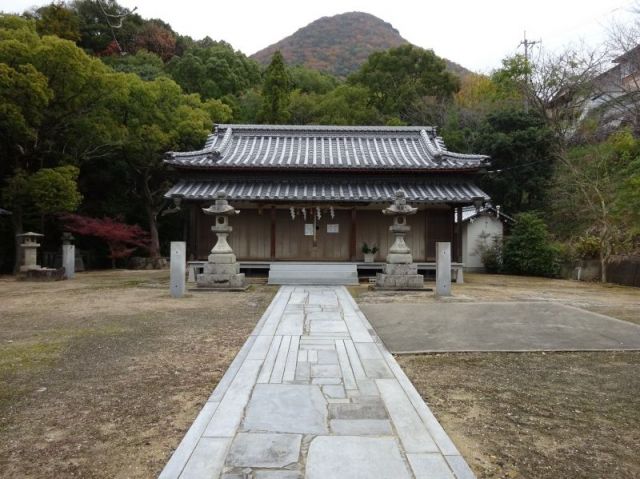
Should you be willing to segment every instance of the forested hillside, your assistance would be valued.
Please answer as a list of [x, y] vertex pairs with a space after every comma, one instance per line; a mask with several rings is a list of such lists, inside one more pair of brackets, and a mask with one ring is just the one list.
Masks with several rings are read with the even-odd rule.
[[[362, 125], [435, 125], [451, 150], [491, 155], [492, 166], [479, 180], [483, 188], [507, 214], [527, 213], [521, 224], [529, 224], [548, 253], [549, 263], [534, 271], [554, 275], [562, 261], [599, 257], [604, 265], [612, 254], [638, 252], [640, 229], [640, 100], [635, 89], [620, 95], [621, 85], [602, 82], [603, 63], [594, 60], [601, 57], [577, 50], [541, 56], [534, 64], [517, 55], [504, 59], [502, 67], [487, 75], [455, 75], [434, 52], [406, 44], [369, 54], [355, 71], [345, 78], [288, 63], [285, 52], [275, 51], [265, 68], [224, 41], [196, 40], [176, 32], [162, 20], [144, 18], [111, 1], [76, 0], [71, 3], [56, 3], [15, 15], [0, 14], [0, 207], [14, 214], [0, 217], [0, 271], [12, 271], [15, 261], [14, 234], [30, 230], [45, 232], [43, 250], [57, 251], [66, 213], [103, 219], [117, 231], [126, 231], [126, 224], [139, 224], [149, 232], [148, 246], [122, 246], [116, 258], [104, 241], [81, 237], [77, 246], [88, 253], [91, 266], [124, 265], [127, 254], [148, 255], [154, 262], [167, 252], [169, 238], [181, 236], [185, 214], [162, 215], [170, 205], [162, 196], [174, 179], [163, 163], [164, 152], [200, 148], [215, 122]], [[619, 46], [615, 55], [636, 51], [634, 43]], [[526, 258], [509, 258], [506, 265], [527, 264]], [[502, 264], [501, 247], [487, 248]], [[630, 32], [640, 32], [640, 23], [626, 26]], [[597, 107], [589, 106], [593, 98], [601, 99]]]
[[[325, 72], [341, 77], [345, 77], [354, 72], [363, 64], [372, 53], [404, 45], [408, 43], [392, 25], [372, 15], [361, 12], [351, 12], [328, 17], [323, 17], [298, 30], [293, 34], [250, 56], [263, 65], [267, 65], [275, 51], [280, 51], [288, 65], [299, 65]], [[446, 60], [448, 70], [458, 75], [463, 75], [470, 72], [456, 63]]]

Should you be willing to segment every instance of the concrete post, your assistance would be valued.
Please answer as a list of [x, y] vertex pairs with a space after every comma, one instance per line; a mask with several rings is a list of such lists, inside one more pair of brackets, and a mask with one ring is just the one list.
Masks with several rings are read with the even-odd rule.
[[186, 244], [183, 240], [176, 242], [171, 242], [170, 267], [170, 288], [171, 296], [175, 298], [179, 298], [184, 296], [186, 289], [185, 284], [186, 262]]
[[451, 242], [436, 242], [436, 296], [451, 296]]
[[71, 244], [62, 244], [62, 265], [65, 270], [65, 277], [68, 279], [73, 279], [75, 275], [75, 245]]

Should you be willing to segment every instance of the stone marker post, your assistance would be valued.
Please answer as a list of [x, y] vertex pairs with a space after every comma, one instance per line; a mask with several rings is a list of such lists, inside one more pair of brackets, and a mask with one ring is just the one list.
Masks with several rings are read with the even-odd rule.
[[171, 296], [175, 298], [179, 298], [184, 296], [186, 288], [185, 285], [186, 261], [186, 243], [182, 241], [178, 241], [176, 242], [171, 242], [170, 248], [171, 252], [170, 257], [170, 286]]
[[65, 271], [65, 277], [68, 279], [73, 279], [75, 275], [75, 246], [71, 242], [74, 238], [71, 233], [65, 232], [62, 236], [63, 245], [62, 246], [62, 265]]
[[451, 242], [436, 242], [436, 296], [451, 296]]

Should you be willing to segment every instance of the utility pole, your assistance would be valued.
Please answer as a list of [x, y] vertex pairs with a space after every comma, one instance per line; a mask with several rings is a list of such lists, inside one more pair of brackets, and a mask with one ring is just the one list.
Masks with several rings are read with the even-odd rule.
[[[529, 41], [526, 36], [526, 29], [524, 32], [524, 38], [519, 44], [519, 46], [524, 46], [525, 68], [525, 81], [528, 87], [529, 81], [529, 52], [530, 48], [539, 43], [541, 43], [541, 40], [535, 41]], [[528, 96], [525, 92], [524, 99], [524, 109], [528, 114], [529, 108]]]

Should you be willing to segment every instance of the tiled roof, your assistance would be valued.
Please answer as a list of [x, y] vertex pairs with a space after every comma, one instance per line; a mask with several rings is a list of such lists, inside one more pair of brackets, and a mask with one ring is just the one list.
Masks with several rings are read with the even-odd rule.
[[189, 152], [168, 152], [166, 162], [177, 167], [205, 169], [234, 168], [339, 169], [476, 170], [488, 162], [488, 156], [455, 153], [447, 150], [442, 139], [438, 137], [432, 127], [388, 127], [295, 125], [218, 125], [208, 138], [203, 149]]
[[462, 221], [464, 222], [475, 218], [481, 215], [486, 214], [490, 214], [499, 218], [506, 222], [511, 223], [515, 223], [515, 219], [512, 217], [503, 213], [499, 208], [497, 208], [490, 204], [486, 204], [478, 210], [473, 206], [462, 207]]
[[168, 199], [174, 195], [181, 195], [188, 200], [213, 200], [217, 191], [225, 191], [232, 200], [289, 201], [295, 202], [306, 201], [363, 202], [386, 202], [393, 201], [396, 191], [402, 190], [406, 193], [408, 201], [414, 203], [441, 203], [445, 202], [468, 203], [479, 197], [486, 201], [490, 198], [471, 182], [463, 180], [417, 181], [410, 179], [389, 178], [382, 181], [378, 179], [351, 181], [328, 181], [319, 179], [309, 180], [302, 179], [281, 181], [254, 179], [234, 179], [205, 180], [182, 179], [165, 194]]

